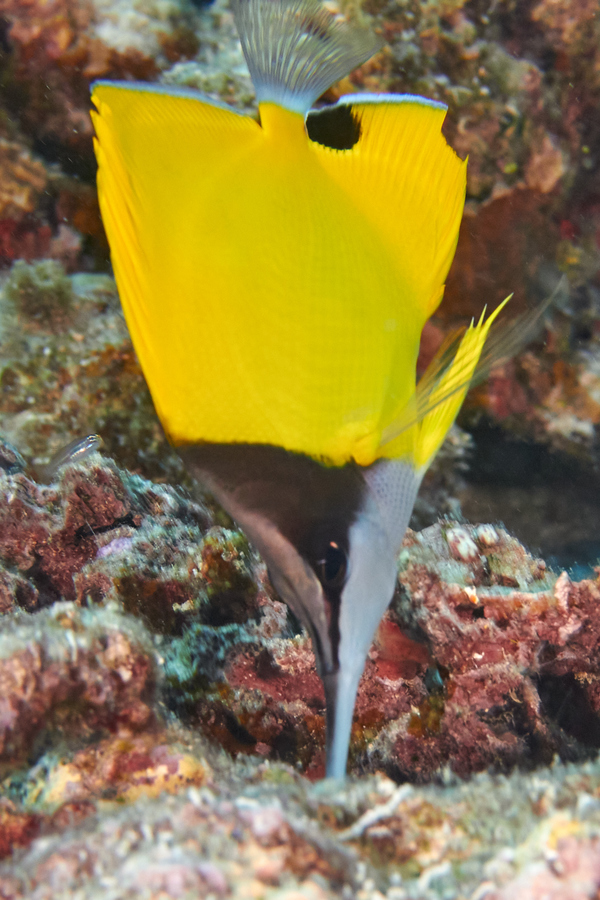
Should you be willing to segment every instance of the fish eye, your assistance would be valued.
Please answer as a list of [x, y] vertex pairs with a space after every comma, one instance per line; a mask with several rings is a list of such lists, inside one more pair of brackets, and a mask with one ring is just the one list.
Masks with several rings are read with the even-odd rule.
[[326, 547], [322, 556], [316, 562], [316, 573], [324, 588], [331, 589], [339, 589], [344, 585], [347, 575], [347, 555], [337, 542], [331, 540]]

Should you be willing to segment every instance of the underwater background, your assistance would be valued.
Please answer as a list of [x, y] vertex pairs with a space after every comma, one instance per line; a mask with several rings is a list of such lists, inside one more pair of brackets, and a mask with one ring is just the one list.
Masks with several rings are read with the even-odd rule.
[[[597, 0], [523, 0], [331, 3], [331, 10], [364, 19], [382, 38], [382, 51], [323, 96], [323, 104], [355, 91], [416, 93], [447, 103], [446, 138], [468, 164], [467, 204], [444, 301], [424, 331], [419, 366], [424, 369], [448, 331], [512, 294], [511, 316], [556, 295], [531, 342], [472, 392], [424, 484], [400, 558], [398, 589], [369, 656], [356, 711], [347, 786], [319, 784], [324, 760], [323, 695], [308, 637], [272, 592], [261, 560], [210, 497], [199, 496], [161, 430], [120, 310], [96, 197], [89, 86], [97, 78], [145, 80], [194, 87], [245, 112], [255, 112], [254, 94], [228, 6], [180, 0], [0, 0], [0, 858], [0, 897], [221, 897], [316, 900], [323, 898], [594, 898], [600, 889], [600, 569], [600, 442], [600, 10]], [[100, 452], [56, 458], [68, 443], [93, 432], [101, 436]]]

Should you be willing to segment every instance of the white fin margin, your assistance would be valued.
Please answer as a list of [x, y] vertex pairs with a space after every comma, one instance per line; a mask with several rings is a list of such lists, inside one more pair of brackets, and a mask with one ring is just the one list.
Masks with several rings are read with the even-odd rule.
[[259, 102], [272, 102], [298, 113], [305, 114], [322, 93], [335, 82], [372, 56], [379, 49], [380, 41], [370, 30], [334, 17], [316, 0], [232, 0], [232, 7], [242, 47]]
[[412, 103], [447, 111], [447, 105], [441, 102], [418, 95], [408, 94], [378, 93], [380, 94], [362, 93], [341, 96], [335, 105], [371, 104]]
[[100, 79], [93, 82], [90, 87], [92, 93], [96, 86], [106, 86], [134, 92], [141, 92], [165, 95], [190, 99], [222, 109], [237, 115], [245, 115], [231, 106], [219, 100], [209, 96], [193, 88], [185, 86], [156, 83], [129, 81], [115, 81], [104, 79]]

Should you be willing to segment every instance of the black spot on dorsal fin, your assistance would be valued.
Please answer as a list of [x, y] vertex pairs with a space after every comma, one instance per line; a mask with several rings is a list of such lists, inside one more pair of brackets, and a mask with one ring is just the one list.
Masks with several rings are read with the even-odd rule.
[[339, 150], [347, 150], [352, 148], [359, 140], [361, 133], [360, 118], [349, 104], [340, 104], [310, 111], [306, 119], [306, 126], [308, 135], [311, 140], [329, 148]]

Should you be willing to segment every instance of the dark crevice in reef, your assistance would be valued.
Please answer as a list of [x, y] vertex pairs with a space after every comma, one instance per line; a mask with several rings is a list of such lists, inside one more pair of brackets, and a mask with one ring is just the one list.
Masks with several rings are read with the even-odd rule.
[[466, 479], [467, 486], [460, 496], [464, 516], [470, 522], [500, 522], [533, 552], [537, 553], [556, 569], [572, 569], [575, 578], [589, 577], [600, 556], [600, 539], [589, 536], [600, 535], [600, 472], [591, 462], [549, 449], [542, 444], [519, 439], [507, 434], [502, 428], [484, 423], [471, 430], [474, 446]]
[[583, 748], [595, 751], [600, 749], [600, 720], [582, 686], [571, 672], [564, 675], [542, 675], [537, 680], [537, 687], [544, 711], [550, 720], [568, 736], [574, 739]]

